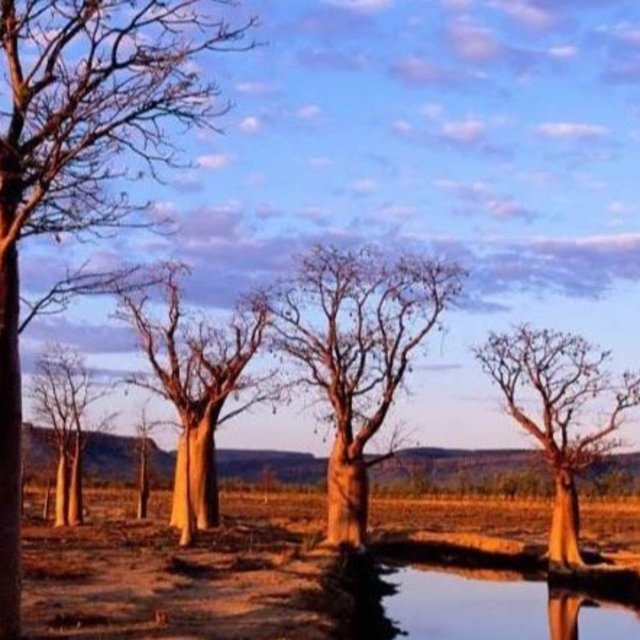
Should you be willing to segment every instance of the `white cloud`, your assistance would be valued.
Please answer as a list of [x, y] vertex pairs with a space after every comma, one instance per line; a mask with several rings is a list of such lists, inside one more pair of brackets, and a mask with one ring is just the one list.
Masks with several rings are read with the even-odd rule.
[[263, 82], [257, 81], [246, 81], [244, 82], [238, 82], [236, 85], [236, 90], [240, 92], [245, 94], [256, 95], [268, 95], [274, 92], [272, 87], [268, 84]]
[[605, 127], [599, 125], [587, 123], [571, 122], [547, 122], [539, 125], [536, 129], [538, 134], [544, 137], [548, 138], [570, 140], [584, 140], [601, 138], [607, 135], [610, 131]]
[[324, 0], [324, 3], [338, 8], [360, 13], [376, 13], [392, 7], [394, 3], [394, 0]]
[[300, 107], [296, 112], [296, 116], [301, 119], [306, 120], [313, 120], [319, 117], [322, 113], [322, 109], [318, 105], [314, 104], [310, 104]]
[[350, 187], [350, 191], [355, 195], [362, 196], [369, 195], [375, 192], [378, 188], [378, 183], [374, 179], [368, 178], [361, 178], [351, 183]]
[[250, 116], [243, 119], [240, 123], [240, 129], [244, 132], [248, 134], [254, 134], [259, 132], [262, 128], [262, 123], [259, 118], [254, 116]]
[[444, 113], [444, 109], [442, 105], [438, 103], [427, 103], [420, 109], [420, 113], [426, 117], [430, 119], [437, 119], [441, 117]]
[[402, 119], [398, 119], [393, 122], [391, 126], [393, 132], [400, 136], [408, 136], [412, 134], [415, 128], [407, 121]]
[[197, 164], [201, 168], [214, 171], [224, 168], [230, 165], [232, 161], [231, 156], [224, 154], [212, 154], [198, 157]]
[[568, 60], [572, 59], [576, 57], [578, 53], [578, 49], [574, 46], [570, 45], [564, 45], [562, 46], [558, 46], [552, 47], [548, 50], [548, 54], [552, 57], [556, 59], [563, 60]]
[[451, 121], [443, 123], [441, 130], [442, 137], [453, 142], [468, 143], [476, 142], [482, 138], [486, 130], [486, 126], [484, 122], [478, 119], [471, 118], [460, 121]]

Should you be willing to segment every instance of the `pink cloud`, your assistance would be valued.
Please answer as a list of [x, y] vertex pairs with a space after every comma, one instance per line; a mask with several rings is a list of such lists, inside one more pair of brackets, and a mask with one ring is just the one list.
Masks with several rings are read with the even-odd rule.
[[459, 143], [474, 143], [478, 142], [484, 138], [486, 130], [486, 125], [482, 120], [470, 118], [462, 121], [451, 121], [443, 123], [441, 130], [441, 137], [448, 141]]
[[609, 133], [609, 129], [600, 125], [578, 122], [549, 122], [538, 125], [536, 130], [539, 135], [546, 138], [569, 140], [590, 140], [599, 139], [605, 136]]
[[325, 4], [338, 8], [359, 13], [377, 13], [392, 7], [394, 0], [324, 0]]
[[445, 80], [445, 76], [441, 68], [423, 58], [413, 56], [409, 56], [401, 59], [394, 64], [391, 69], [392, 73], [404, 81], [410, 84], [425, 85], [442, 84]]
[[533, 0], [493, 0], [488, 4], [502, 13], [514, 21], [528, 28], [543, 31], [551, 29], [557, 22], [557, 16], [548, 10], [540, 6]]
[[500, 56], [502, 48], [493, 31], [487, 28], [462, 21], [458, 21], [451, 26], [448, 33], [450, 44], [457, 55], [466, 60], [476, 62], [484, 62], [494, 60]]

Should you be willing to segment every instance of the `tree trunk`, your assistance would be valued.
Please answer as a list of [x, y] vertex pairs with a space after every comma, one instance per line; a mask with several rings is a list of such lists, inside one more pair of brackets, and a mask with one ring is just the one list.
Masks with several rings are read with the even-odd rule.
[[579, 568], [583, 566], [583, 562], [579, 548], [579, 510], [578, 499], [573, 475], [570, 471], [561, 470], [556, 473], [555, 486], [556, 492], [549, 543], [549, 569], [564, 571], [574, 568]]
[[[24, 511], [26, 500], [25, 502], [26, 480], [26, 465], [25, 460], [23, 455], [21, 465], [21, 479], [20, 496], [21, 512], [21, 516], [24, 516]], [[23, 448], [23, 452], [24, 454], [24, 446]]]
[[47, 478], [47, 483], [45, 491], [44, 501], [43, 505], [42, 518], [47, 523], [49, 519], [50, 506], [51, 484], [51, 480]]
[[[0, 506], [0, 638], [18, 637], [21, 627], [20, 603], [21, 587], [21, 463], [22, 399], [18, 333], [19, 313], [19, 293], [18, 252], [15, 246], [8, 249], [0, 259]], [[0, 212], [0, 240], [6, 220], [6, 212]]]
[[148, 465], [148, 455], [146, 450], [147, 444], [145, 439], [141, 444], [140, 461], [139, 494], [138, 498], [137, 517], [138, 520], [142, 520], [147, 518], [147, 510], [149, 494]]
[[56, 479], [56, 506], [54, 526], [58, 527], [63, 526], [67, 526], [69, 522], [69, 466], [68, 455], [66, 450], [59, 451], [57, 474]]
[[339, 435], [336, 439], [329, 461], [327, 476], [328, 498], [328, 517], [327, 540], [331, 545], [344, 545], [352, 547], [362, 547], [366, 542], [366, 533], [368, 517], [368, 501], [369, 493], [367, 469], [362, 456], [349, 460], [346, 447], [343, 443], [342, 439]]
[[582, 596], [566, 592], [550, 593], [548, 604], [548, 612], [550, 635], [550, 640], [578, 640], [578, 619], [579, 613], [583, 600]]
[[192, 507], [192, 500], [191, 483], [189, 480], [191, 476], [191, 448], [188, 444], [190, 440], [191, 430], [189, 425], [185, 425], [185, 438], [187, 445], [184, 451], [183, 458], [180, 465], [180, 469], [183, 469], [182, 474], [183, 479], [182, 486], [182, 499], [181, 504], [183, 511], [183, 518], [179, 546], [184, 547], [191, 546], [193, 540], [194, 520], [194, 513]]
[[82, 471], [82, 455], [81, 436], [77, 432], [75, 440], [75, 447], [72, 462], [69, 498], [69, 523], [72, 527], [84, 524], [83, 509]]
[[[215, 463], [215, 449], [214, 430], [212, 421], [206, 417], [195, 428], [185, 429], [188, 433], [189, 447], [189, 489], [191, 509], [195, 519], [197, 529], [201, 530], [219, 526], [219, 504], [217, 480], [217, 471]], [[179, 528], [184, 528], [187, 509], [184, 502], [186, 471], [185, 459], [187, 438], [184, 433], [180, 438], [177, 455], [171, 519], [170, 525]]]

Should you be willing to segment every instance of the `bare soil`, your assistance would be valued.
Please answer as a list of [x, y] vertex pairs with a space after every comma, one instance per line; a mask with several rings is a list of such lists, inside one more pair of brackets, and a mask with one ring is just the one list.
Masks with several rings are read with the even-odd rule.
[[[87, 525], [73, 529], [55, 529], [39, 517], [43, 492], [35, 489], [27, 493], [24, 536], [25, 593], [24, 598], [25, 630], [29, 638], [198, 638], [270, 640], [287, 639], [314, 640], [343, 637], [337, 624], [349, 600], [327, 590], [327, 576], [336, 558], [316, 548], [323, 534], [325, 501], [323, 495], [311, 492], [264, 494], [260, 492], [222, 493], [222, 527], [199, 535], [193, 549], [179, 549], [176, 532], [167, 527], [170, 504], [169, 492], [154, 492], [150, 504], [150, 521], [134, 521], [136, 497], [132, 490], [89, 490], [85, 500], [88, 510]], [[461, 500], [374, 498], [371, 513], [372, 539], [381, 541], [391, 536], [493, 536], [528, 544], [545, 544], [551, 507], [546, 501]], [[624, 557], [634, 564], [640, 551], [640, 502], [583, 503], [583, 536], [588, 546]]]

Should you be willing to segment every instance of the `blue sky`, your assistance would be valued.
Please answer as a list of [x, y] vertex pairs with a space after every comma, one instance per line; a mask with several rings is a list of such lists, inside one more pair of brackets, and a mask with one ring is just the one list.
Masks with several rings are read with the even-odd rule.
[[[173, 216], [178, 231], [171, 237], [126, 232], [117, 239], [79, 245], [68, 239], [27, 244], [22, 251], [25, 290], [41, 290], [63, 266], [91, 256], [96, 263], [178, 257], [193, 266], [189, 295], [193, 304], [225, 309], [242, 290], [288, 271], [292, 255], [317, 240], [351, 247], [367, 242], [454, 257], [470, 271], [465, 308], [444, 319], [450, 331], [430, 344], [429, 356], [408, 383], [410, 395], [400, 398], [394, 419], [405, 423], [413, 441], [425, 445], [479, 447], [522, 446], [528, 443], [501, 413], [499, 397], [470, 355], [469, 347], [482, 341], [491, 329], [501, 330], [521, 321], [577, 332], [612, 350], [617, 368], [640, 366], [636, 326], [639, 313], [640, 239], [637, 181], [640, 151], [640, 4], [613, 0], [297, 0], [288, 2], [256, 0], [228, 12], [231, 21], [258, 14], [261, 24], [252, 34], [261, 45], [249, 52], [221, 54], [198, 61], [198, 72], [219, 82], [221, 105], [230, 100], [234, 108], [214, 123], [222, 132], [178, 133], [185, 168], [163, 174], [163, 184], [144, 182], [125, 185], [140, 202], [151, 200], [153, 214]], [[124, 370], [140, 363], [131, 353], [131, 336], [111, 319], [109, 301], [81, 301], [64, 317], [43, 319], [31, 327], [22, 344], [27, 364], [41, 341], [56, 338], [76, 344], [98, 365]], [[274, 415], [265, 410], [243, 416], [220, 433], [219, 446], [289, 448], [325, 453], [327, 447], [313, 431], [313, 412], [295, 405]], [[120, 395], [122, 430], [127, 430], [138, 395]], [[624, 431], [629, 445], [638, 447], [637, 424]], [[156, 404], [153, 411], [170, 414], [170, 409]]]

